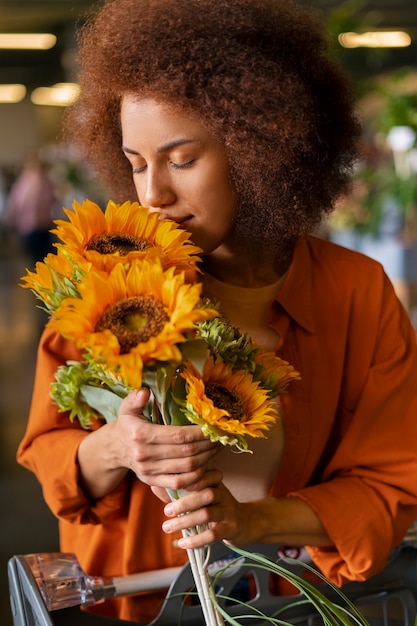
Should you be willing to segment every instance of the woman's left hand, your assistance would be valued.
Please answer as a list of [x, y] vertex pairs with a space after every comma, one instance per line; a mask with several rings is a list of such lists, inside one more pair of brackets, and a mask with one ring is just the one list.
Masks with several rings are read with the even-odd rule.
[[[162, 528], [166, 533], [173, 533], [197, 526], [207, 525], [207, 528], [196, 535], [181, 538], [178, 543], [179, 547], [189, 549], [198, 548], [217, 541], [224, 540], [233, 545], [242, 546], [257, 542], [260, 537], [256, 522], [255, 503], [241, 503], [237, 501], [223, 483], [221, 473], [217, 470], [208, 470], [200, 481], [186, 492], [177, 500], [168, 503], [165, 507], [164, 512], [170, 519], [163, 523]], [[166, 502], [166, 496], [154, 488], [154, 492]]]
[[[188, 488], [180, 499], [168, 503], [165, 507], [165, 513], [169, 519], [162, 526], [165, 533], [172, 533], [194, 527], [207, 525], [207, 529], [202, 529], [200, 533], [181, 538], [178, 543], [179, 547], [187, 549], [197, 548], [222, 540], [237, 547], [258, 543], [272, 543], [278, 545], [305, 546], [332, 546], [333, 543], [316, 512], [299, 497], [271, 497], [239, 503], [222, 481], [222, 474], [218, 469], [207, 470], [198, 482]], [[158, 488], [152, 488], [156, 494]]]

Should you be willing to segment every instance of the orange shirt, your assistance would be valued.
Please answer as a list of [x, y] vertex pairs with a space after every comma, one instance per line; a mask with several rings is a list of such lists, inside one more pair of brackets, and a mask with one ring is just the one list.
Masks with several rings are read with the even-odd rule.
[[[415, 333], [382, 268], [377, 262], [313, 236], [298, 241], [288, 275], [272, 306], [270, 323], [280, 337], [277, 352], [301, 373], [302, 381], [294, 382], [282, 400], [286, 437], [283, 459], [271, 492], [274, 496], [291, 495], [302, 498], [317, 512], [334, 544], [333, 548], [308, 548], [312, 557], [324, 574], [340, 585], [349, 580], [367, 578], [383, 568], [388, 554], [402, 539], [408, 527], [417, 515], [417, 353]], [[71, 344], [47, 329], [40, 343], [32, 406], [26, 433], [18, 451], [18, 461], [36, 474], [43, 487], [45, 500], [60, 521], [61, 550], [76, 553], [85, 571], [92, 575], [119, 575], [182, 564], [186, 556], [160, 528], [164, 517], [161, 504], [145, 485], [131, 475], [112, 493], [99, 501], [90, 501], [78, 485], [77, 447], [87, 432], [58, 412], [49, 397], [49, 386], [58, 365], [79, 355]], [[132, 620], [150, 621], [157, 609], [154, 594], [148, 599], [142, 596], [119, 599], [97, 606], [97, 611]]]

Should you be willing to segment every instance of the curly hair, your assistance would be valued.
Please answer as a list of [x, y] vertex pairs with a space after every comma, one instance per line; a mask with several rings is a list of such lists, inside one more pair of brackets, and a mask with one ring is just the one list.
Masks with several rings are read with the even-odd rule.
[[243, 241], [256, 239], [276, 244], [284, 241], [291, 244], [301, 235], [311, 232], [332, 209], [337, 198], [348, 189], [352, 168], [356, 158], [360, 127], [355, 115], [354, 97], [349, 77], [329, 55], [326, 28], [320, 15], [289, 0], [124, 0], [109, 0], [89, 19], [79, 33], [79, 51], [81, 96], [73, 108], [67, 111], [65, 127], [117, 201], [136, 198], [130, 166], [121, 149], [120, 107], [122, 95], [130, 93], [178, 104], [198, 114], [201, 121], [225, 145], [238, 198], [238, 216], [236, 228]]

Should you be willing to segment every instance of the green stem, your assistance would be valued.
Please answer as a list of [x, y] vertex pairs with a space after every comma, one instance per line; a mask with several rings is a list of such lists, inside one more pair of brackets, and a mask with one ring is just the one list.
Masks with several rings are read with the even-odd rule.
[[[215, 600], [215, 594], [210, 576], [207, 569], [206, 547], [196, 549], [187, 549], [187, 553], [193, 577], [200, 602], [206, 626], [224, 626], [224, 621], [222, 616], [218, 609], [218, 604]], [[197, 527], [182, 530], [183, 537], [188, 537], [200, 533]], [[173, 502], [181, 497], [181, 493], [175, 490], [167, 489], [167, 492]]]

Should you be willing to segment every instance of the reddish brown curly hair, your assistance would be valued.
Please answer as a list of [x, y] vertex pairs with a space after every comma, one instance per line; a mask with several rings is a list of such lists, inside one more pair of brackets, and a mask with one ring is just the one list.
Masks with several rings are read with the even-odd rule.
[[79, 51], [81, 96], [75, 106], [67, 112], [65, 126], [116, 201], [136, 198], [130, 165], [121, 150], [120, 105], [122, 95], [128, 92], [181, 104], [197, 113], [202, 121], [225, 146], [238, 194], [239, 206], [237, 229], [242, 238], [277, 244], [279, 240], [291, 243], [299, 236], [312, 231], [333, 206], [338, 196], [347, 190], [360, 130], [354, 111], [354, 99], [350, 83], [344, 72], [328, 55], [327, 33], [321, 16], [289, 0], [132, 0], [109, 0], [93, 15], [79, 33]]

